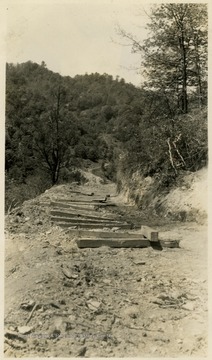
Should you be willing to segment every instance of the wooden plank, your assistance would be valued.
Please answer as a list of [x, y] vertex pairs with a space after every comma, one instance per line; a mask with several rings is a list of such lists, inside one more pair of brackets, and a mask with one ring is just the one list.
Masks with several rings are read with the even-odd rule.
[[87, 211], [96, 213], [98, 211], [99, 207], [97, 208], [96, 206], [92, 205], [88, 204], [90, 205], [82, 205], [84, 206], [75, 205], [71, 204], [70, 206], [69, 204], [69, 209], [75, 211]]
[[80, 224], [81, 223], [95, 223], [104, 225], [106, 223], [110, 223], [114, 225], [115, 226], [124, 225], [122, 224], [127, 224], [127, 222], [123, 222], [117, 221], [113, 219], [113, 220], [104, 219], [102, 218], [101, 220], [97, 219], [82, 218], [74, 217], [56, 216], [52, 216], [51, 219], [51, 221], [56, 222], [60, 221], [61, 222], [66, 222], [71, 224], [72, 223], [76, 223], [76, 222]]
[[58, 209], [52, 209], [50, 212], [52, 216], [57, 216], [77, 218], [81, 219], [82, 218], [98, 220], [114, 221], [116, 218], [116, 221], [120, 221], [122, 219], [117, 216], [113, 215], [115, 216], [112, 218], [101, 216], [90, 215], [90, 212], [76, 212], [76, 210], [71, 212], [72, 211], [66, 211]]
[[99, 196], [97, 197], [89, 196], [85, 197], [87, 196], [72, 196], [71, 198], [67, 199], [63, 199], [63, 202], [84, 202], [89, 203], [98, 202], [96, 203], [101, 202], [105, 202], [105, 199]]
[[142, 233], [134, 232], [125, 232], [115, 231], [117, 232], [111, 231], [101, 231], [95, 230], [97, 231], [86, 229], [88, 230], [74, 229], [68, 229], [67, 232], [68, 233], [75, 236], [79, 237], [92, 238], [98, 238], [96, 237], [105, 238], [112, 238], [110, 237], [117, 238], [127, 238], [131, 237], [141, 239], [144, 237], [140, 234]]
[[112, 238], [96, 238], [98, 239], [84, 238], [76, 239], [76, 242], [79, 248], [97, 248], [103, 246], [107, 246], [115, 248], [139, 248], [148, 247], [150, 246], [150, 242], [149, 240], [144, 238], [142, 239], [133, 239], [127, 238], [129, 239], [123, 238], [114, 238], [110, 237]]
[[93, 192], [89, 193], [84, 193], [80, 191], [76, 191], [72, 190], [70, 192], [74, 194], [78, 194], [84, 196], [95, 196], [93, 195], [97, 196], [99, 195], [95, 195]]
[[143, 235], [149, 240], [154, 242], [158, 242], [159, 240], [158, 236], [158, 232], [151, 228], [147, 226], [141, 226], [141, 231], [142, 235]]
[[78, 198], [60, 199], [57, 200], [60, 201], [64, 203], [71, 203], [88, 204], [93, 204], [91, 205], [95, 204], [104, 203], [106, 202], [105, 199], [101, 198], [95, 199], [89, 199], [82, 197], [81, 200], [79, 196]]
[[111, 197], [115, 197], [119, 196], [117, 194], [113, 194], [111, 195], [105, 192], [104, 194], [97, 193], [93, 192], [89, 193], [84, 193], [80, 191], [78, 191], [70, 190], [71, 196], [73, 195], [71, 194], [77, 194], [77, 196], [83, 196], [95, 198], [97, 197], [98, 198], [102, 198], [102, 196], [109, 198]]
[[114, 203], [95, 203], [87, 202], [89, 203], [82, 202], [84, 203], [76, 202], [64, 202], [66, 203], [59, 201], [53, 201], [52, 203], [51, 201], [51, 206], [55, 206], [63, 208], [70, 208], [68, 207], [83, 209], [87, 210], [90, 209], [94, 209], [100, 207], [113, 207], [118, 206]]
[[52, 201], [50, 205], [53, 207], [54, 206], [62, 208], [66, 208], [69, 209], [70, 207], [70, 205], [68, 204], [63, 203], [54, 201]]
[[71, 207], [80, 208], [81, 206], [93, 208], [98, 208], [103, 207], [101, 208], [108, 207], [115, 207], [118, 205], [114, 203], [97, 203], [91, 202], [93, 203], [89, 202], [90, 203], [81, 202], [83, 203], [79, 202], [71, 202], [73, 203], [68, 203]]
[[96, 206], [93, 204], [89, 204], [81, 206], [80, 204], [80, 206], [72, 203], [72, 204], [67, 203], [67, 204], [59, 202], [52, 202], [51, 205], [52, 208], [54, 206], [60, 208], [69, 209], [75, 211], [84, 210], [85, 211], [96, 211]]
[[103, 224], [95, 223], [81, 223], [75, 222], [77, 223], [60, 222], [62, 223], [57, 223], [57, 225], [63, 228], [71, 227], [80, 228], [97, 229], [108, 228], [112, 228], [116, 227], [122, 229], [128, 229], [128, 230], [132, 229], [132, 226], [134, 225], [129, 224], [125, 224], [117, 225], [117, 226], [113, 223], [107, 223]]

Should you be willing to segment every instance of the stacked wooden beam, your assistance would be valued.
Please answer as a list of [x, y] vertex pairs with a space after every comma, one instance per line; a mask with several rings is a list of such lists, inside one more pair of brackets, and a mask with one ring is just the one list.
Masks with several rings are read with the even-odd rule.
[[[51, 203], [52, 208], [51, 213], [51, 218], [52, 222], [63, 228], [66, 228], [71, 234], [76, 236], [76, 242], [79, 248], [83, 248], [88, 247], [93, 248], [102, 246], [117, 247], [132, 247], [139, 248], [151, 246], [179, 247], [179, 242], [178, 244], [168, 241], [162, 243], [159, 239], [159, 233], [147, 226], [141, 226], [138, 224], [122, 220], [121, 216], [109, 211], [110, 207], [114, 208], [117, 205], [111, 201], [111, 197], [108, 195], [103, 198], [94, 194], [86, 194], [78, 192], [72, 192], [70, 198], [59, 199]], [[105, 208], [106, 211], [101, 211]]]
[[77, 193], [68, 199], [59, 199], [55, 202], [52, 202], [51, 206], [53, 207], [51, 211], [51, 221], [64, 228], [75, 227], [80, 228], [95, 229], [108, 228], [131, 229], [136, 226], [130, 222], [124, 221], [119, 217], [115, 214], [106, 215], [99, 211], [99, 208], [103, 209], [105, 207], [113, 207], [117, 205], [110, 201], [109, 196], [102, 198], [98, 196], [94, 196]]

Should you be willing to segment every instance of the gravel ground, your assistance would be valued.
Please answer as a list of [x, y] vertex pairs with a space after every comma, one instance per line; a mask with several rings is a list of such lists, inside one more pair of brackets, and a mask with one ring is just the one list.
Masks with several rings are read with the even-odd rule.
[[51, 201], [70, 196], [70, 191], [97, 192], [103, 196], [108, 194], [116, 195], [115, 184], [104, 184], [93, 176], [85, 186], [63, 185], [54, 187], [35, 199], [24, 203], [22, 207], [13, 211], [5, 221], [5, 357], [133, 357], [137, 356], [156, 357], [207, 356], [208, 309], [207, 304], [207, 226], [194, 223], [169, 222], [159, 219], [148, 219], [134, 207], [127, 207], [119, 196], [113, 197], [118, 206], [112, 211], [122, 215], [123, 219], [135, 219], [146, 225], [153, 224], [163, 239], [180, 240], [180, 248], [165, 248], [161, 251], [151, 248], [113, 248], [105, 247], [90, 249], [79, 249], [75, 242], [75, 237], [52, 224], [50, 218]]

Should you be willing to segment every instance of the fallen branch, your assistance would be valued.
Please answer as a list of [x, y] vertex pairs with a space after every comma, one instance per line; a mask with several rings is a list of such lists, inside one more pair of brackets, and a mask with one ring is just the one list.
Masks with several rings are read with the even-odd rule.
[[177, 308], [175, 309], [180, 308], [181, 305], [177, 304], [162, 304], [164, 305], [159, 305], [160, 308]]
[[160, 332], [164, 332], [160, 329], [161, 330], [151, 329], [147, 329], [146, 327], [142, 327], [132, 326], [124, 325], [130, 329], [141, 330], [147, 331]]
[[169, 152], [169, 156], [171, 164], [175, 172], [176, 175], [177, 173], [177, 171], [174, 165], [172, 154], [171, 149], [170, 140], [168, 137], [167, 141]]
[[31, 319], [33, 314], [36, 309], [38, 304], [36, 302], [27, 320], [26, 321], [26, 326], [28, 324]]

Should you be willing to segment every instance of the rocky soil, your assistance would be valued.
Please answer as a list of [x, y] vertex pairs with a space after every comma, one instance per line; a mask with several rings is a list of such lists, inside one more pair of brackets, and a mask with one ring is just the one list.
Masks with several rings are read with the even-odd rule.
[[134, 207], [124, 203], [121, 196], [114, 197], [118, 207], [109, 210], [125, 219], [135, 219], [143, 225], [153, 226], [159, 233], [161, 239], [180, 239], [180, 248], [165, 248], [161, 251], [151, 248], [111, 248], [107, 247], [79, 249], [75, 242], [76, 236], [53, 224], [50, 217], [51, 202], [63, 197], [70, 196], [70, 191], [94, 192], [102, 195], [109, 194], [116, 195], [115, 185], [111, 183], [104, 184], [100, 178], [90, 174], [88, 181], [84, 186], [74, 185], [62, 185], [54, 187], [35, 199], [25, 202], [22, 206], [5, 217], [5, 344], [4, 357], [127, 357], [144, 356], [148, 357], [165, 356], [173, 357], [190, 356], [202, 357], [207, 355], [208, 316], [207, 293], [208, 282], [207, 275], [207, 225], [188, 222], [168, 222], [167, 219], [148, 218]]

